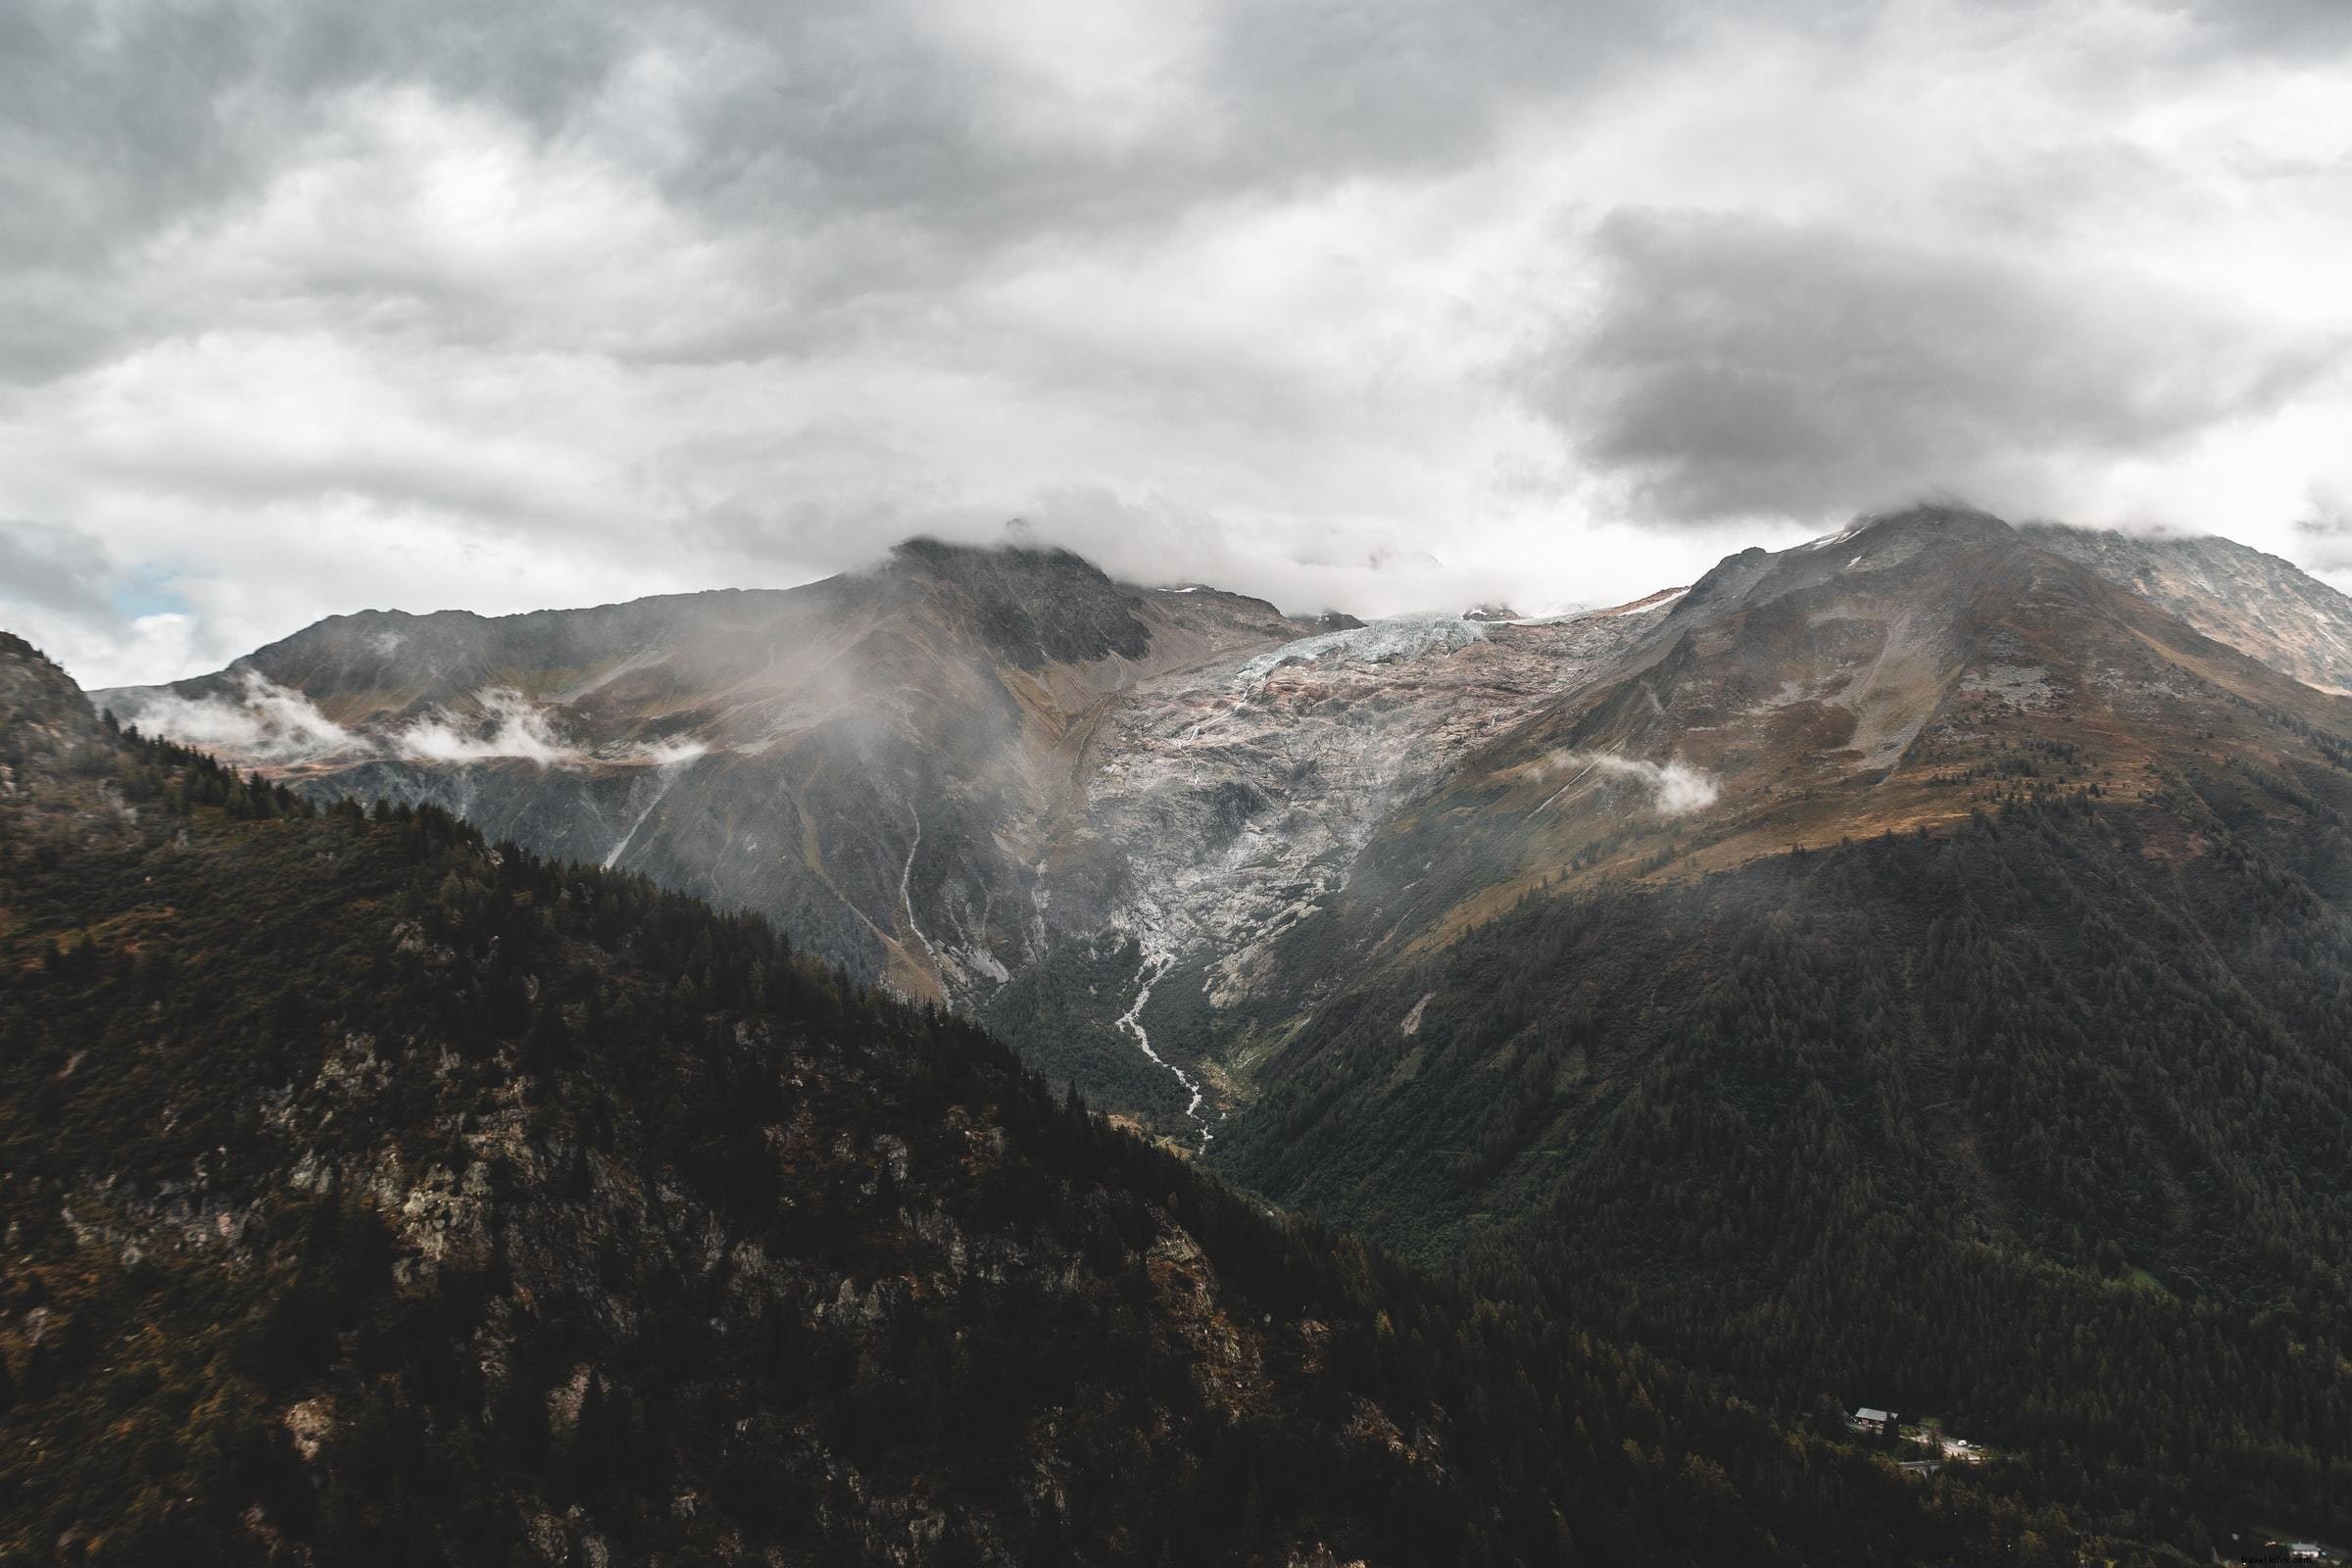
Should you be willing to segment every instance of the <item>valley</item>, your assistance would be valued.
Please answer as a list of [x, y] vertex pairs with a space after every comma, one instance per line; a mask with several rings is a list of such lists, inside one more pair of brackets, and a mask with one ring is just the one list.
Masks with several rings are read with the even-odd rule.
[[1285, 1218], [1091, 1113], [964, 1019], [860, 987], [767, 924], [597, 866], [544, 859], [425, 806], [323, 806], [196, 752], [103, 725], [64, 674], [22, 641], [0, 635], [0, 1554], [103, 1564], [521, 1562], [1273, 1563], [1318, 1568], [1348, 1561], [1992, 1565], [2024, 1532], [2075, 1540], [2063, 1514], [1999, 1494], [1918, 1488], [1835, 1435], [1785, 1425], [1661, 1361], [1491, 1300], [1310, 1222]]
[[1983, 1484], [2193, 1557], [2251, 1516], [2352, 1529], [2352, 1170], [2340, 1157], [2352, 1103], [2342, 975], [2352, 966], [2352, 704], [2327, 679], [2331, 590], [2303, 578], [2311, 637], [2276, 602], [2290, 567], [2216, 542], [2074, 538], [1954, 508], [1919, 508], [1776, 554], [1753, 549], [1630, 606], [1559, 615], [1299, 616], [1212, 589], [1128, 586], [1065, 553], [908, 544], [872, 570], [780, 593], [728, 593], [517, 617], [359, 615], [321, 623], [199, 681], [93, 694], [122, 723], [206, 744], [318, 804], [381, 799], [776, 924], [851, 983], [982, 1023], [1053, 1084], [1264, 1202], [1345, 1226], [1476, 1292], [1720, 1380], [1783, 1420], [1841, 1434], [1848, 1391], [1944, 1413], [2005, 1456]]

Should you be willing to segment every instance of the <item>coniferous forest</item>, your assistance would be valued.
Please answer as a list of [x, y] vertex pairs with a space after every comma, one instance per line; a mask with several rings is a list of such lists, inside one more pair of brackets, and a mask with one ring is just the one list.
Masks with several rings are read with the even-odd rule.
[[1225, 1170], [1282, 1199], [1343, 1219], [1429, 1260], [1459, 1259], [1479, 1287], [1717, 1373], [1782, 1410], [1866, 1405], [1927, 1415], [1991, 1447], [2023, 1487], [2202, 1557], [2256, 1520], [2290, 1519], [2323, 1534], [2352, 1527], [2352, 859], [2336, 807], [2283, 781], [2226, 764], [2193, 786], [2212, 849], [2183, 864], [2177, 819], [2076, 797], [2014, 805], [1941, 834], [1891, 834], [1673, 885], [1531, 896], [1433, 961], [1335, 999], [1271, 1069], [1267, 1102], [1227, 1143]]

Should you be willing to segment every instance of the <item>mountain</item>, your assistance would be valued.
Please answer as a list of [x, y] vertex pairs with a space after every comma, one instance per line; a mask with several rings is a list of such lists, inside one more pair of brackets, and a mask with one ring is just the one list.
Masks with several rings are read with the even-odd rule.
[[[2352, 617], [2342, 597], [2278, 563], [2221, 541], [2131, 540], [1932, 509], [1882, 518], [1793, 552], [1733, 556], [1690, 592], [1529, 623], [1491, 610], [1360, 624], [1302, 619], [1203, 586], [1152, 590], [1118, 583], [1067, 553], [907, 543], [877, 568], [784, 592], [723, 592], [508, 617], [372, 612], [329, 619], [197, 681], [97, 694], [125, 720], [220, 751], [315, 794], [435, 804], [544, 853], [617, 866], [785, 924], [854, 974], [982, 1016], [1045, 1069], [1176, 1144], [1203, 1150], [1341, 970], [1435, 942], [1534, 886], [1670, 858], [1686, 871], [1730, 868], [1765, 852], [1966, 815], [1936, 754], [1961, 708], [2005, 744], [2091, 746], [2114, 777], [2163, 763], [2150, 735], [2209, 727], [2165, 683], [2243, 695], [2229, 648], [2325, 688]], [[1985, 635], [2017, 593], [2055, 595], [2040, 624]]]
[[314, 794], [434, 804], [541, 852], [636, 871], [723, 906], [767, 914], [858, 976], [980, 1013], [1020, 1042], [1036, 1063], [1170, 1138], [1200, 1149], [1240, 1089], [1186, 1018], [1161, 1024], [1171, 999], [1248, 997], [1266, 945], [1337, 887], [1381, 820], [1472, 750], [1595, 668], [1655, 612], [1654, 606], [1523, 626], [1428, 615], [1364, 626], [1348, 617], [1289, 618], [1261, 602], [1198, 587], [1158, 590], [1122, 585], [1062, 551], [970, 550], [916, 540], [874, 569], [785, 592], [721, 592], [508, 617], [372, 612], [329, 619], [197, 680], [95, 694], [126, 722], [210, 747]]
[[1720, 1371], [1776, 1400], [1865, 1387], [1884, 1407], [1927, 1409], [2153, 1510], [2183, 1496], [2242, 1519], [2272, 1508], [2341, 1531], [2352, 1522], [2352, 1178], [2341, 1131], [2352, 1122], [2352, 704], [2287, 678], [1986, 516], [1921, 511], [1785, 553], [1735, 556], [1694, 586], [1605, 678], [1562, 698], [1485, 749], [1370, 843], [1347, 888], [1273, 956], [1309, 1005], [1256, 1068], [1257, 1101], [1218, 1144], [1217, 1167], [1249, 1186], [1433, 1259], [1463, 1259], [1494, 1289]]
[[76, 687], [20, 637], [0, 631], [0, 712], [8, 721], [0, 727], [0, 790], [12, 797], [24, 788], [24, 777], [101, 739], [101, 729], [90, 707]]
[[2337, 693], [2352, 693], [2352, 600], [2281, 560], [2217, 536], [2132, 535], [2045, 524], [2027, 525], [2020, 532], [2036, 547], [2072, 560], [2152, 601], [2202, 632], [2310, 685]]
[[1268, 646], [1314, 630], [1259, 602], [1204, 590], [1158, 592], [1124, 588], [1065, 551], [967, 550], [917, 539], [898, 548], [882, 567], [793, 590], [671, 596], [590, 610], [501, 617], [375, 612], [331, 618], [197, 681], [98, 695], [126, 718], [209, 744], [318, 790], [440, 805], [547, 853], [643, 871], [667, 885], [777, 917], [860, 976], [885, 978], [906, 996], [964, 999], [1023, 953], [1040, 830], [1070, 759], [1114, 690], [1228, 648]]
[[427, 808], [317, 804], [193, 752], [97, 724], [64, 674], [14, 638], [0, 643], [0, 1556], [91, 1563], [1655, 1563], [2005, 1564], [2082, 1549], [2151, 1564], [2148, 1550], [2079, 1534], [2067, 1511], [1954, 1480], [1925, 1487], [1855, 1447], [1788, 1428], [1658, 1362], [1431, 1281], [1373, 1249], [1272, 1214], [1056, 1095], [970, 1023], [857, 986], [754, 916], [722, 914], [635, 875], [548, 861]]
[[[1981, 513], [1928, 509], [1864, 521], [1842, 534], [1775, 555], [1753, 549], [1728, 559], [1642, 627], [1592, 679], [1558, 692], [1450, 771], [1440, 789], [1384, 824], [1335, 906], [1357, 906], [1329, 938], [1386, 945], [1441, 937], [1539, 885], [1625, 873], [1685, 876], [1734, 868], [1759, 857], [1882, 831], [1956, 825], [1988, 799], [1987, 770], [2043, 793], [2064, 785], [2144, 793], [2226, 738], [2248, 763], [2311, 756], [2304, 728], [2343, 729], [2352, 707], [2278, 674]], [[2014, 765], [2008, 754], [2056, 755], [2066, 760], [2032, 771]]]
[[[1996, 517], [1936, 507], [1875, 517], [1795, 550], [1733, 555], [1686, 591], [1535, 624], [1440, 614], [1321, 630], [1246, 602], [1086, 579], [1088, 642], [989, 641], [992, 612], [956, 582], [1027, 581], [1038, 561], [930, 553], [799, 593], [798, 604], [876, 604], [856, 668], [913, 670], [970, 693], [1053, 691], [1022, 723], [970, 724], [912, 696], [892, 725], [783, 726], [815, 675], [747, 697], [742, 727], [684, 764], [628, 753], [671, 738], [624, 677], [564, 704], [570, 665], [474, 663], [454, 678], [540, 697], [407, 699], [391, 717], [350, 715], [357, 753], [281, 768], [308, 791], [389, 790], [492, 816], [499, 802], [575, 801], [602, 765], [636, 779], [642, 830], [609, 810], [594, 853], [746, 909], [811, 882], [760, 846], [819, 836], [831, 904], [805, 890], [812, 948], [985, 1021], [1048, 1075], [1274, 1201], [1348, 1225], [1544, 1316], [1669, 1354], [1786, 1413], [1830, 1400], [1942, 1413], [2010, 1452], [2032, 1487], [2194, 1552], [2261, 1520], [2352, 1531], [2352, 1167], [2346, 1164], [2352, 707]], [[168, 693], [245, 723], [337, 700], [329, 682], [280, 662], [289, 686]], [[826, 610], [823, 642], [711, 632], [741, 660], [818, 669], [847, 622]], [[429, 726], [485, 743], [507, 730], [571, 750], [545, 760], [476, 758]], [[763, 794], [754, 747], [774, 728], [808, 768]], [[901, 711], [862, 674], [841, 712]], [[504, 819], [553, 853], [560, 830], [523, 808]], [[601, 658], [669, 662], [619, 634]], [[679, 602], [682, 626], [736, 602]], [[640, 843], [705, 846], [672, 863]]]

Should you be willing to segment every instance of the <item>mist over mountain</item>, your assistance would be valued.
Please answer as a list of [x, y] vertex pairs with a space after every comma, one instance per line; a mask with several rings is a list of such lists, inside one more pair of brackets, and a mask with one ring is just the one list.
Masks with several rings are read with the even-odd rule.
[[200, 680], [92, 694], [120, 721], [207, 745], [315, 803], [382, 799], [775, 922], [852, 981], [953, 1009], [1161, 1148], [1283, 1205], [1362, 1231], [1489, 1298], [1667, 1356], [1815, 1431], [1842, 1432], [1824, 1402], [1930, 1412], [2012, 1458], [1997, 1486], [2068, 1522], [2195, 1556], [2261, 1520], [2341, 1532], [2352, 1452], [2352, 1170], [2340, 1157], [2352, 1101], [2344, 977], [2352, 958], [2352, 701], [2332, 688], [2342, 596], [2224, 541], [2115, 539], [1930, 506], [1872, 517], [1790, 550], [1738, 552], [1695, 580], [1606, 611], [1304, 619], [1210, 587], [1136, 588], [1066, 553], [906, 544], [875, 569], [787, 591], [709, 593], [507, 617], [372, 613], [326, 620]]
[[1348, 625], [1309, 622], [1215, 589], [1120, 585], [1068, 553], [907, 543], [876, 569], [792, 590], [710, 593], [509, 617], [373, 612], [324, 621], [196, 681], [97, 694], [122, 718], [271, 769], [310, 792], [436, 804], [545, 853], [625, 869], [778, 920], [861, 976], [981, 1014], [1098, 1099], [1198, 1148], [1251, 1091], [1244, 1062], [1286, 1037], [1332, 977], [1284, 966], [1293, 928], [1348, 925], [1370, 960], [1444, 933], [1539, 882], [1613, 875], [1666, 856], [1687, 875], [1800, 845], [1966, 817], [1949, 776], [1963, 755], [2058, 738], [2101, 750], [2097, 773], [2143, 778], [2173, 740], [2253, 694], [2324, 722], [2326, 702], [2266, 679], [2254, 662], [2319, 684], [2352, 616], [2334, 590], [2220, 541], [2122, 541], [1933, 509], [1864, 520], [1832, 541], [1730, 557], [1691, 587], [1613, 610], [1528, 620], [1483, 611]]

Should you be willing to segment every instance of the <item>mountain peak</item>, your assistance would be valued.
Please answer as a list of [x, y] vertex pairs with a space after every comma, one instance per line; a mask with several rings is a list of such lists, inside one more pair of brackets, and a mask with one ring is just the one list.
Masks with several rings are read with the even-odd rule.
[[1010, 543], [984, 545], [958, 543], [928, 535], [914, 535], [890, 547], [885, 570], [964, 578], [976, 573], [986, 573], [1081, 578], [1106, 584], [1112, 582], [1106, 573], [1078, 554], [1060, 546], [1032, 546]]
[[1050, 662], [1086, 663], [1111, 655], [1140, 659], [1151, 647], [1150, 631], [1137, 613], [1138, 595], [1072, 551], [1057, 547], [959, 545], [920, 535], [894, 546], [880, 576], [916, 585], [935, 605], [970, 619], [996, 656], [1017, 667], [1033, 671]]
[[1850, 537], [1877, 531], [1930, 534], [1948, 539], [1991, 541], [2016, 537], [2016, 530], [2004, 519], [1976, 508], [1956, 503], [1920, 503], [1896, 511], [1863, 515], [1845, 535]]

